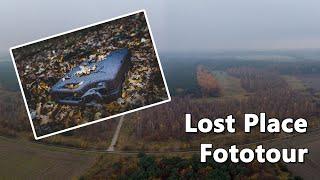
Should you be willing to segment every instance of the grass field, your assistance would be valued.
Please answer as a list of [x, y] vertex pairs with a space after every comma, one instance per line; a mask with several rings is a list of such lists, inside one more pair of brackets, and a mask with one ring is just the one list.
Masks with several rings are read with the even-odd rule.
[[222, 97], [234, 97], [241, 98], [245, 96], [246, 92], [241, 86], [240, 81], [240, 79], [230, 76], [227, 72], [223, 71], [212, 71], [212, 72], [214, 76], [218, 81], [220, 85], [222, 88]]
[[286, 81], [292, 89], [297, 90], [306, 94], [311, 95], [312, 95], [317, 102], [320, 102], [320, 75], [318, 74], [314, 74], [312, 75], [304, 75], [294, 76], [284, 75], [282, 76]]
[[300, 80], [303, 81], [306, 86], [315, 90], [316, 91], [320, 91], [320, 74], [315, 74], [311, 75], [303, 75], [296, 77]]
[[43, 145], [39, 144], [31, 143], [21, 139], [12, 139], [0, 137], [0, 179], [69, 179], [78, 177], [84, 173], [93, 163], [97, 154], [93, 153], [88, 153], [69, 149]]
[[218, 82], [221, 88], [221, 95], [218, 97], [209, 97], [197, 98], [196, 101], [202, 101], [200, 102], [209, 101], [219, 100], [230, 99], [241, 99], [246, 97], [249, 93], [246, 92], [241, 86], [240, 79], [234, 77], [229, 75], [228, 72], [215, 70], [216, 71], [212, 71], [212, 73]]
[[292, 89], [300, 91], [306, 91], [307, 87], [305, 86], [303, 81], [298, 78], [294, 76], [288, 75], [283, 75], [282, 77], [288, 84]]

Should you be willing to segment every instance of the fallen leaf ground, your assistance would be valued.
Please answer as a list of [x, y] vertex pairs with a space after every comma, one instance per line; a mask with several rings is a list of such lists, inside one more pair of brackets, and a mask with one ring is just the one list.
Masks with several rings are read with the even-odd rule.
[[[112, 115], [146, 105], [158, 102], [167, 99], [167, 95], [159, 66], [146, 21], [143, 12], [130, 16], [64, 35], [13, 50], [13, 52], [24, 91], [33, 120], [34, 125], [38, 136], [61, 130]], [[50, 95], [51, 87], [73, 68], [88, 60], [99, 61], [104, 59], [110, 52], [121, 48], [129, 48], [132, 55], [131, 59], [132, 65], [127, 75], [124, 83], [121, 97], [115, 101], [110, 103], [101, 103], [101, 106], [93, 107], [63, 105], [56, 103]]]

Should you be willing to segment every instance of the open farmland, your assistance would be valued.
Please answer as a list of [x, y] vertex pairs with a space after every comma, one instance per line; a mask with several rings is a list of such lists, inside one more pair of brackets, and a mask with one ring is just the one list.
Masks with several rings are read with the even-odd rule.
[[38, 144], [31, 143], [24, 140], [11, 139], [2, 137], [0, 137], [0, 164], [1, 168], [0, 170], [1, 178], [6, 179], [41, 179], [49, 177], [52, 179], [70, 179], [74, 177], [79, 177], [85, 170], [91, 166], [94, 160], [96, 155], [92, 153], [87, 153], [79, 151]]

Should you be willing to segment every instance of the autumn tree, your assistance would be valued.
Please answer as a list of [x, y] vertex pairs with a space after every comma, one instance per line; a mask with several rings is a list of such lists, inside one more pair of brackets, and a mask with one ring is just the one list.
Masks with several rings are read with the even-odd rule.
[[197, 81], [199, 86], [200, 86], [202, 93], [203, 96], [219, 96], [221, 89], [218, 82], [215, 78], [212, 73], [211, 73], [206, 69], [202, 66], [198, 66], [197, 69]]

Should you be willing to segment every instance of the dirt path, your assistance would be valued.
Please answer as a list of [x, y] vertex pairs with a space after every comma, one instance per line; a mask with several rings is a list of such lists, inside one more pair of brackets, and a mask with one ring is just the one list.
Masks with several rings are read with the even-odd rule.
[[122, 116], [121, 116], [115, 132], [110, 145], [108, 149], [106, 150], [110, 152], [114, 151], [114, 148], [117, 142], [117, 140], [119, 136], [120, 132], [124, 119], [124, 115]]

